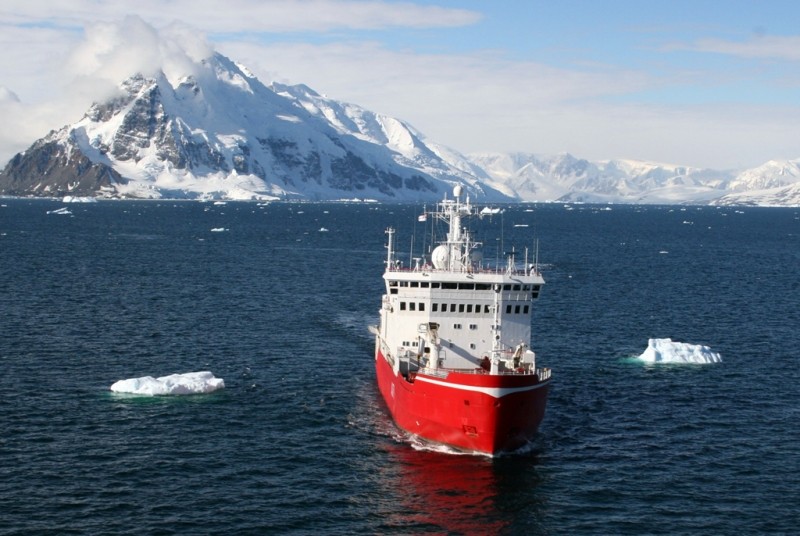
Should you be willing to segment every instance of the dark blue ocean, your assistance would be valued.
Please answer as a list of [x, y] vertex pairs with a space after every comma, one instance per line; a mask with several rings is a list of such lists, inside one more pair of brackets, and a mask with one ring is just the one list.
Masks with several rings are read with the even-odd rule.
[[[534, 346], [540, 364], [552, 367], [555, 381], [540, 434], [524, 453], [495, 459], [442, 452], [416, 444], [393, 428], [374, 384], [373, 342], [366, 327], [378, 319], [386, 226], [398, 228], [398, 252], [406, 251], [420, 206], [338, 204], [114, 202], [69, 205], [72, 215], [47, 214], [65, 205], [53, 201], [0, 199], [0, 534], [670, 534], [790, 534], [800, 527], [800, 209], [521, 205], [478, 225], [477, 233], [500, 230], [503, 244], [486, 241], [489, 248], [530, 247], [536, 237], [547, 283], [534, 311]], [[210, 369], [227, 387], [213, 394], [178, 397], [137, 397], [112, 394], [108, 387], [119, 379]], [[722, 355], [721, 364], [649, 366], [635, 359], [655, 337], [706, 345]], [[418, 248], [425, 233], [417, 223]]]

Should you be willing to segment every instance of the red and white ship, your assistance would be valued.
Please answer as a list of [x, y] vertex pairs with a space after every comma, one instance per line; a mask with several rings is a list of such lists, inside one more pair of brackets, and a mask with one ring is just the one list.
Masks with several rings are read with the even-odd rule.
[[490, 267], [482, 261], [479, 242], [474, 241], [463, 221], [484, 215], [466, 199], [461, 201], [461, 188], [456, 186], [453, 199], [446, 199], [419, 219], [445, 223], [447, 234], [430, 253], [430, 258], [414, 258], [414, 265], [405, 267], [394, 256], [394, 229], [388, 228], [388, 250], [384, 277], [386, 290], [380, 311], [380, 325], [371, 327], [376, 337], [375, 361], [378, 386], [396, 424], [402, 429], [427, 440], [464, 450], [494, 455], [517, 450], [531, 440], [544, 416], [551, 377], [550, 368], [537, 368], [535, 354], [530, 348], [532, 306], [545, 282], [535, 262], [518, 265], [512, 254], [499, 266]]

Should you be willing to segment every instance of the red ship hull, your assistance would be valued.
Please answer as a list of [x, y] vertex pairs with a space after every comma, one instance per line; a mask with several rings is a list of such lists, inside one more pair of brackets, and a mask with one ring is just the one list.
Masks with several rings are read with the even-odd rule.
[[498, 375], [469, 371], [449, 371], [445, 374], [430, 375], [420, 372], [407, 379], [401, 374], [396, 374], [379, 350], [376, 354], [376, 373], [379, 389], [397, 427], [430, 441], [447, 445], [462, 450], [494, 455], [518, 450], [532, 439], [544, 417], [550, 380], [541, 381], [536, 374], [504, 374]]

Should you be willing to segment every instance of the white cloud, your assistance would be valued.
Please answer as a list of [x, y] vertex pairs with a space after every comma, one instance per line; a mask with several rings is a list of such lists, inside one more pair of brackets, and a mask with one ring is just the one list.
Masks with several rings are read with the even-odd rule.
[[231, 0], [215, 3], [200, 3], [195, 0], [137, 0], [136, 4], [91, 0], [4, 0], [2, 17], [14, 23], [26, 22], [30, 20], [44, 21], [59, 26], [80, 26], [87, 20], [114, 21], [132, 12], [161, 26], [175, 20], [181, 20], [193, 26], [211, 32], [291, 32], [306, 31], [317, 32], [346, 29], [419, 28], [451, 27], [473, 24], [482, 18], [478, 12], [409, 2], [393, 2], [377, 0]]
[[794, 61], [800, 61], [800, 36], [779, 36], [759, 35], [745, 41], [733, 41], [721, 39], [701, 39], [691, 43], [670, 44], [665, 50], [688, 50], [698, 52], [715, 53], [750, 59], [770, 59]]
[[0, 86], [0, 103], [20, 103], [19, 97], [11, 90], [4, 86]]
[[102, 81], [116, 86], [119, 82], [136, 73], [151, 75], [162, 70], [169, 78], [177, 78], [191, 74], [196, 70], [197, 62], [213, 55], [213, 50], [200, 33], [176, 22], [159, 31], [137, 16], [128, 16], [120, 23], [97, 23], [87, 26], [85, 39], [72, 53], [67, 66], [67, 71], [79, 78], [85, 77]]

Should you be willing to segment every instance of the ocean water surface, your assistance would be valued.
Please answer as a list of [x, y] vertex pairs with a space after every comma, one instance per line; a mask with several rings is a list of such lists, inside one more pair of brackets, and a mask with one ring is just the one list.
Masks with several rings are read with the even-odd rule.
[[[374, 384], [373, 342], [366, 328], [378, 319], [386, 226], [398, 228], [398, 250], [408, 259], [412, 229], [419, 249], [426, 233], [416, 219], [420, 205], [107, 202], [68, 205], [71, 214], [47, 213], [65, 206], [54, 201], [1, 199], [0, 220], [0, 534], [685, 534], [794, 533], [800, 526], [800, 209], [519, 205], [476, 225], [490, 259], [514, 245], [520, 251], [537, 241], [547, 283], [534, 311], [534, 345], [539, 363], [552, 367], [555, 381], [540, 434], [524, 452], [496, 459], [458, 454], [422, 445], [394, 429]], [[118, 379], [208, 370], [225, 380], [226, 389], [206, 395], [175, 397], [125, 396], [108, 391]], [[723, 362], [705, 365], [647, 365], [635, 359], [654, 337], [711, 346]]]

